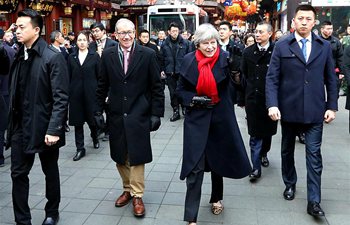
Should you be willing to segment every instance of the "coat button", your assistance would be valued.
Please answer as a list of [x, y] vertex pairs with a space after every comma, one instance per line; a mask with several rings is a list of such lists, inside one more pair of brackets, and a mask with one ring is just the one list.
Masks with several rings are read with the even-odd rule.
[[260, 66], [258, 65], [257, 63], [256, 67]]
[[124, 101], [128, 100], [127, 99], [126, 95], [125, 97], [124, 95]]
[[305, 82], [305, 84], [308, 84], [309, 83], [306, 79]]
[[310, 70], [306, 69], [306, 73], [307, 72]]
[[127, 113], [122, 114], [125, 116], [123, 117], [127, 117]]
[[127, 84], [127, 81], [124, 81], [124, 84]]

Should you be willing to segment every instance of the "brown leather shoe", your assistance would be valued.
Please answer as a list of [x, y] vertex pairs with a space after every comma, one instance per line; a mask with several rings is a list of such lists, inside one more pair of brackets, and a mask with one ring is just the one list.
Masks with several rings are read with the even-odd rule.
[[124, 191], [118, 198], [115, 203], [115, 207], [121, 207], [127, 205], [132, 198], [131, 194], [129, 193], [131, 192]]
[[133, 208], [134, 216], [139, 217], [143, 217], [145, 214], [145, 208], [143, 203], [142, 198], [138, 197], [134, 197], [133, 200]]

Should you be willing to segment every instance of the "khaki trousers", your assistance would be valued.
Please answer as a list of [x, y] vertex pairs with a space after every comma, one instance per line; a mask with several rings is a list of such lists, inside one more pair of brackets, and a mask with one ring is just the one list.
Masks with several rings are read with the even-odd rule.
[[128, 159], [125, 165], [118, 164], [116, 165], [123, 182], [123, 190], [126, 191], [130, 192], [131, 196], [136, 197], [142, 197], [144, 193], [144, 171], [145, 165], [143, 164], [134, 166], [130, 166]]

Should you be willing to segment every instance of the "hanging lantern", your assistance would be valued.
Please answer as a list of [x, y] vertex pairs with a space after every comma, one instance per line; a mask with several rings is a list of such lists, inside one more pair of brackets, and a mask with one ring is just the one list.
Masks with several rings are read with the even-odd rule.
[[72, 13], [72, 8], [67, 6], [65, 8], [64, 6], [64, 11], [65, 15], [71, 15]]
[[93, 18], [94, 16], [94, 11], [93, 10], [89, 10], [87, 15], [88, 15], [89, 18]]

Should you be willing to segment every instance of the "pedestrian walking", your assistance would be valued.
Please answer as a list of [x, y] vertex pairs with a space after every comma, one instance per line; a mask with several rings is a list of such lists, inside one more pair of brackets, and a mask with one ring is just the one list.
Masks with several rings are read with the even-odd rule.
[[31, 9], [25, 9], [18, 13], [16, 34], [19, 42], [23, 43], [13, 64], [11, 71], [11, 79], [9, 109], [9, 124], [7, 134], [7, 148], [11, 147], [11, 162], [12, 196], [13, 207], [16, 224], [31, 224], [31, 215], [28, 203], [29, 189], [29, 180], [28, 176], [35, 160], [36, 152], [39, 156], [42, 170], [45, 175], [46, 186], [45, 190], [47, 201], [45, 208], [45, 218], [42, 225], [56, 225], [59, 218], [60, 188], [60, 182], [58, 164], [59, 150], [65, 143], [64, 120], [68, 104], [68, 96], [69, 78], [65, 59], [60, 53], [49, 48], [46, 42], [40, 37], [43, 26], [43, 18], [38, 12]]
[[281, 155], [282, 159], [282, 177], [285, 185], [285, 189], [283, 195], [286, 200], [293, 200], [296, 192], [297, 175], [294, 162], [295, 139], [297, 133], [301, 132], [305, 133], [306, 166], [307, 172], [307, 213], [313, 216], [324, 216], [325, 214], [320, 205], [321, 199], [321, 186], [322, 162], [321, 149], [323, 126], [323, 122], [329, 123], [334, 120], [337, 109], [337, 82], [335, 74], [331, 48], [329, 42], [325, 41], [311, 31], [315, 24], [316, 10], [310, 5], [300, 5], [296, 8], [294, 21], [295, 32], [284, 38], [278, 41], [275, 45], [266, 79], [266, 102], [269, 117], [276, 121], [281, 119], [282, 137]]
[[[187, 53], [191, 52], [191, 46], [190, 42], [182, 37], [179, 33], [180, 29], [179, 25], [173, 22], [174, 23], [170, 23], [168, 30], [168, 36], [163, 43], [161, 47], [161, 51], [163, 60], [161, 71], [161, 75], [166, 77], [168, 87], [170, 96], [171, 104], [173, 110], [173, 114], [169, 121], [173, 122], [180, 119], [180, 108], [179, 110], [180, 105], [177, 97], [175, 93], [176, 88], [179, 77], [179, 72], [183, 64], [182, 63], [184, 57]], [[183, 107], [182, 110], [183, 115], [185, 114], [185, 110]]]
[[[251, 169], [249, 161], [235, 116], [232, 94], [233, 89], [228, 62], [228, 56], [227, 52], [221, 50], [218, 43], [220, 39], [218, 32], [215, 27], [209, 24], [203, 24], [198, 27], [195, 33], [194, 43], [197, 50], [185, 56], [181, 67], [177, 92], [180, 102], [187, 108], [187, 112], [184, 123], [183, 159], [180, 179], [186, 179], [187, 190], [186, 194], [184, 218], [191, 225], [196, 224], [200, 202], [201, 194], [201, 186], [203, 181], [204, 171], [211, 171], [211, 176], [222, 177], [226, 177], [238, 179], [246, 176], [250, 173]], [[212, 213], [217, 214], [223, 210], [223, 205], [221, 201], [223, 197], [223, 191], [222, 182], [212, 181], [212, 192], [210, 202], [212, 205]]]
[[265, 79], [274, 46], [274, 42], [269, 41], [273, 33], [271, 24], [262, 22], [256, 26], [255, 33], [255, 37], [256, 43], [248, 47], [244, 50], [241, 68], [244, 80], [243, 85], [244, 89], [243, 100], [240, 106], [244, 106], [246, 113], [248, 132], [250, 136], [249, 142], [251, 154], [251, 158], [253, 169], [249, 176], [251, 181], [255, 181], [261, 177], [261, 166], [265, 167], [269, 167], [269, 161], [267, 155], [271, 147], [272, 136], [276, 134], [277, 130], [277, 121], [273, 121], [269, 116], [266, 108], [265, 91]]
[[77, 161], [86, 155], [86, 150], [84, 146], [84, 130], [83, 126], [85, 122], [89, 125], [90, 133], [95, 150], [99, 148], [99, 143], [97, 131], [97, 127], [94, 120], [94, 113], [97, 109], [97, 102], [95, 90], [96, 90], [99, 73], [100, 58], [97, 52], [88, 49], [88, 35], [84, 32], [79, 32], [77, 38], [77, 51], [75, 51], [68, 57], [68, 69], [70, 77], [69, 100], [69, 125], [74, 126], [75, 130], [75, 143], [77, 150], [73, 160]]
[[117, 46], [105, 50], [102, 55], [100, 75], [97, 89], [98, 111], [95, 115], [100, 115], [106, 97], [109, 91], [110, 111], [110, 152], [112, 160], [116, 162], [116, 165], [123, 182], [123, 193], [115, 202], [115, 207], [121, 207], [127, 205], [132, 198], [133, 205], [133, 212], [136, 217], [145, 216], [145, 208], [142, 199], [144, 192], [144, 170], [145, 164], [152, 161], [152, 153], [150, 139], [150, 131], [154, 131], [158, 129], [161, 123], [160, 118], [164, 113], [164, 94], [159, 76], [160, 70], [158, 65], [155, 51], [136, 43], [135, 38], [135, 25], [130, 20], [122, 18], [118, 20], [115, 27], [119, 42]]

